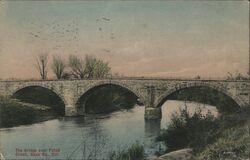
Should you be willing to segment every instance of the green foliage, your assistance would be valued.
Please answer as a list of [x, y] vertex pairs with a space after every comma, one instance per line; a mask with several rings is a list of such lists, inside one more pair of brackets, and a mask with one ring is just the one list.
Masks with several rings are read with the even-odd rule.
[[250, 143], [249, 126], [248, 128], [249, 122], [237, 127], [235, 127], [224, 130], [221, 135], [216, 142], [212, 144], [207, 146], [202, 152], [198, 153], [194, 159], [201, 160], [205, 160], [212, 159], [210, 160], [217, 159], [225, 159], [229, 160], [242, 159], [248, 159], [250, 156]]
[[215, 120], [215, 117], [209, 112], [205, 115], [202, 114], [200, 109], [196, 110], [194, 114], [191, 115], [188, 111], [186, 107], [185, 109], [180, 109], [180, 114], [176, 113], [172, 115], [171, 121], [169, 125], [166, 130], [164, 130], [160, 137], [159, 136], [157, 140], [162, 141], [164, 141], [167, 147], [167, 152], [188, 147], [191, 147], [195, 149], [201, 148], [205, 146], [209, 142], [213, 141], [213, 137], [212, 137], [214, 129], [218, 128], [218, 125]]
[[109, 160], [144, 160], [145, 158], [145, 156], [144, 147], [137, 142], [138, 143], [133, 144], [132, 146], [125, 150], [117, 151], [110, 152], [109, 156], [108, 157]]
[[186, 89], [184, 89], [172, 94], [169, 98], [169, 99], [178, 100], [185, 100], [198, 102], [207, 104], [211, 105], [216, 106], [219, 112], [225, 114], [227, 114], [239, 111], [239, 107], [236, 103], [236, 102], [226, 95], [214, 89], [208, 87], [202, 86], [198, 86], [200, 87], [193, 87]]
[[217, 134], [214, 134], [216, 141], [207, 145], [204, 149], [200, 150], [196, 153], [196, 155], [195, 159], [199, 160], [214, 159], [226, 159], [230, 160], [239, 159], [246, 159], [250, 157], [250, 133], [249, 129], [250, 121], [249, 122], [250, 109], [247, 107], [238, 112], [227, 115], [221, 115], [217, 120], [219, 124], [219, 129], [216, 130]]
[[183, 148], [190, 147], [194, 149], [194, 160], [203, 160], [226, 159], [230, 160], [241, 159], [246, 159], [250, 157], [250, 133], [249, 129], [250, 121], [249, 122], [250, 109], [248, 108], [243, 109], [234, 113], [221, 115], [217, 118], [216, 118], [208, 112], [206, 115], [202, 115], [200, 110], [198, 110], [192, 115], [189, 114], [186, 108], [181, 110], [179, 115], [174, 114], [172, 118], [169, 126], [161, 135], [157, 140], [164, 141], [169, 150], [166, 151], [171, 151]]

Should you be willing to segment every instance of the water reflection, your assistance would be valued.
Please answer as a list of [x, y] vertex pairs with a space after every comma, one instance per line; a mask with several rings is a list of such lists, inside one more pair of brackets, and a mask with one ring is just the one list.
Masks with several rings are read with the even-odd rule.
[[[56, 157], [45, 157], [48, 159], [64, 159], [68, 157], [76, 159], [82, 158], [91, 154], [97, 157], [105, 157], [110, 151], [117, 150], [122, 150], [126, 148], [137, 141], [144, 145], [147, 154], [153, 154], [160, 149], [163, 149], [163, 145], [155, 142], [155, 138], [160, 134], [160, 128], [166, 128], [169, 122], [171, 117], [170, 115], [179, 108], [183, 106], [183, 102], [179, 101], [167, 101], [162, 107], [162, 120], [144, 120], [144, 107], [136, 107], [128, 111], [120, 111], [105, 115], [90, 115], [84, 118], [82, 117], [64, 117], [59, 119], [47, 121], [42, 123], [11, 128], [12, 129], [0, 129], [0, 144], [2, 147], [2, 151], [6, 157], [6, 159], [44, 159], [44, 157], [19, 157], [15, 156], [15, 148], [46, 149], [53, 147], [56, 148], [60, 148], [60, 154]], [[191, 111], [196, 109], [197, 103], [187, 103], [188, 107]], [[209, 106], [204, 108], [204, 113], [209, 107], [214, 114], [216, 111], [215, 107]]]
[[161, 121], [160, 119], [158, 120], [145, 120], [145, 132], [144, 145], [146, 153], [150, 155], [154, 155], [155, 153], [158, 149], [159, 148], [161, 148], [161, 144], [157, 142], [156, 143], [156, 138], [160, 135], [161, 125]]

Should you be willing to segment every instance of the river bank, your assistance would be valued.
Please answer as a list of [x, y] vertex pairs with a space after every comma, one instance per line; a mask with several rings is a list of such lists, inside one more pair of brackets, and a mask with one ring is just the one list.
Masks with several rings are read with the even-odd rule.
[[206, 146], [202, 151], [198, 152], [193, 152], [191, 148], [183, 149], [167, 153], [157, 158], [150, 158], [147, 160], [201, 160], [214, 159], [212, 160], [223, 159], [232, 160], [239, 159], [243, 159], [247, 160], [250, 156], [250, 121], [247, 122], [239, 125], [228, 129], [225, 129], [215, 142], [211, 144]]
[[[194, 116], [188, 116], [188, 112], [183, 111], [183, 113], [178, 118], [178, 116], [171, 120], [171, 126], [163, 132], [165, 133], [159, 137], [166, 142], [165, 143], [168, 147], [168, 153], [152, 160], [170, 160], [185, 159], [200, 160], [215, 159], [213, 160], [222, 159], [226, 159], [230, 160], [239, 159], [248, 159], [250, 156], [250, 121], [249, 117], [250, 113], [250, 108], [242, 108], [241, 111], [225, 115], [221, 115], [215, 119], [213, 118], [209, 118], [206, 116], [201, 116], [199, 113]], [[190, 148], [191, 147], [193, 152], [187, 152], [188, 150], [181, 148]], [[182, 137], [181, 141], [177, 140]]]
[[217, 159], [226, 159], [230, 160], [241, 159], [247, 160], [250, 156], [250, 123], [249, 119], [245, 121], [247, 122], [240, 123], [234, 126], [224, 129], [218, 137], [215, 142], [208, 145], [202, 150], [199, 152], [195, 153], [194, 158], [194, 160]]
[[57, 118], [60, 116], [58, 115], [52, 111], [52, 108], [44, 105], [35, 104], [27, 103], [22, 102], [16, 99], [12, 99], [4, 97], [0, 97], [0, 117], [1, 115], [0, 122], [0, 128], [6, 128], [15, 127], [20, 125], [24, 125], [36, 123], [45, 121]]
[[[77, 145], [82, 136], [85, 140], [84, 144], [93, 147], [101, 141], [105, 147], [98, 148], [103, 149], [117, 150], [115, 146], [123, 144], [122, 149], [125, 149], [138, 140], [139, 140], [140, 144], [149, 144], [148, 146], [144, 146], [147, 156], [155, 154], [155, 151], [151, 152], [151, 147], [154, 139], [155, 139], [153, 135], [157, 136], [160, 126], [165, 126], [169, 122], [169, 118], [173, 109], [184, 104], [184, 102], [172, 101], [168, 101], [163, 107], [163, 114], [162, 125], [158, 124], [149, 124], [144, 121], [144, 107], [137, 107], [128, 111], [119, 111], [99, 117], [83, 119], [81, 117], [57, 119], [27, 126], [22, 126], [12, 129], [10, 133], [8, 130], [1, 130], [2, 143], [5, 147], [5, 151], [3, 153], [9, 158], [16, 158], [11, 156], [14, 155], [13, 145], [22, 146], [30, 146], [32, 140], [32, 147], [39, 148], [43, 146], [44, 144], [60, 146], [62, 151], [58, 158], [65, 158]], [[212, 155], [215, 157], [219, 155], [229, 156], [231, 155], [240, 157], [249, 156], [250, 140], [246, 137], [250, 134], [247, 128], [247, 118], [250, 112], [246, 110], [242, 112], [224, 116], [219, 119], [221, 125], [221, 129], [214, 141], [208, 144], [201, 150], [194, 150], [193, 158], [199, 160], [206, 159]], [[11, 118], [12, 120], [14, 115], [27, 115], [32, 116], [32, 114], [39, 116], [43, 115], [40, 120], [51, 114], [46, 112], [51, 110], [46, 106], [23, 103], [17, 100], [10, 100], [1, 100], [1, 107], [4, 103], [6, 107], [11, 105], [14, 110], [14, 106], [18, 106], [17, 110], [21, 108], [21, 110], [11, 114]], [[73, 158], [81, 157], [81, 151], [77, 151], [73, 156]], [[192, 108], [191, 102], [186, 104], [191, 108]], [[159, 148], [157, 144], [155, 144], [156, 149]], [[57, 115], [52, 114], [52, 118]], [[5, 113], [9, 114], [7, 109]], [[96, 137], [102, 137], [97, 140]], [[9, 115], [4, 118], [8, 119]], [[193, 108], [197, 105], [193, 104]], [[28, 138], [27, 135], [31, 135]], [[67, 140], [63, 140], [67, 137]]]

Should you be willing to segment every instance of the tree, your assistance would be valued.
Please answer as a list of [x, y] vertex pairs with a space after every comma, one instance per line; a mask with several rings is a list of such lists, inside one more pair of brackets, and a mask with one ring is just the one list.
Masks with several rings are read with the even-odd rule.
[[69, 58], [69, 66], [71, 69], [71, 75], [72, 75], [76, 78], [80, 79], [87, 78], [102, 78], [108, 75], [110, 71], [110, 68], [108, 63], [98, 59], [93, 56], [89, 55], [86, 55], [84, 60], [74, 55], [71, 55]]
[[53, 56], [52, 69], [54, 74], [56, 75], [57, 79], [61, 79], [65, 77], [65, 70], [66, 66], [63, 60], [60, 56], [56, 55], [58, 56]]
[[87, 55], [85, 56], [86, 66], [85, 70], [87, 78], [94, 78], [94, 73], [97, 60], [94, 56]]
[[242, 74], [237, 71], [234, 73], [234, 74], [230, 72], [228, 72], [227, 80], [247, 80], [248, 78], [247, 74], [246, 76]]
[[110, 72], [110, 68], [108, 63], [98, 59], [93, 56], [88, 55], [87, 54], [85, 58], [86, 64], [85, 71], [87, 78], [102, 78], [106, 76]]
[[95, 65], [94, 76], [96, 78], [102, 78], [107, 76], [110, 71], [110, 68], [107, 62], [103, 62], [102, 60], [98, 60]]
[[233, 80], [234, 78], [233, 79], [233, 75], [230, 71], [229, 73], [228, 71], [227, 80]]
[[84, 60], [74, 55], [70, 55], [69, 58], [69, 66], [71, 70], [71, 74], [75, 77], [73, 78], [83, 79], [85, 76], [85, 64]]
[[39, 54], [36, 58], [36, 66], [39, 72], [41, 79], [44, 80], [47, 78], [47, 68], [48, 58], [48, 54], [46, 53], [43, 53]]

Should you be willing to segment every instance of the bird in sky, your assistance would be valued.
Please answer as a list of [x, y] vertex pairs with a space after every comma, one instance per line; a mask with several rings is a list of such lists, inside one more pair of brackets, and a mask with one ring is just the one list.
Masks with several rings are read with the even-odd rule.
[[110, 21], [110, 19], [103, 17], [102, 19], [106, 21]]

